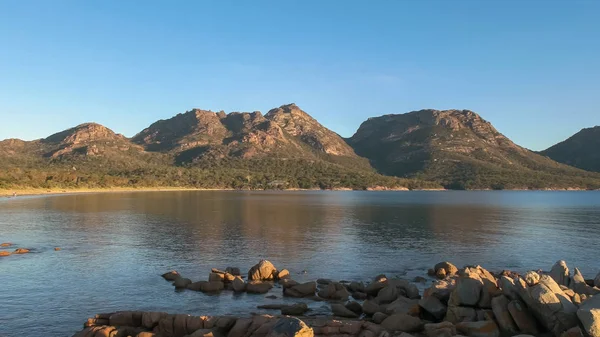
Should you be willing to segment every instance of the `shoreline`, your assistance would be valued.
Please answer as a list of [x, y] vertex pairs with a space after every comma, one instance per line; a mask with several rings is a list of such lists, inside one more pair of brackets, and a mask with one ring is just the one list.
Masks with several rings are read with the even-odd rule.
[[[178, 187], [137, 187], [132, 188], [128, 187], [112, 187], [108, 188], [79, 188], [75, 189], [55, 188], [50, 189], [36, 188], [0, 189], [0, 197], [13, 197], [13, 192], [18, 196], [30, 196], [80, 194], [103, 193], [136, 192], [163, 192], [186, 191], [273, 191], [286, 192], [309, 191], [358, 191], [381, 192], [412, 192], [427, 191], [431, 192], [446, 191], [496, 191], [491, 189], [457, 190], [445, 189], [441, 188], [437, 189], [415, 189], [411, 190], [406, 188], [374, 189], [365, 189], [365, 190], [345, 188], [327, 189], [303, 189], [297, 188], [265, 190], [236, 189], [226, 188], [200, 188]], [[562, 189], [512, 189], [496, 190], [499, 191], [529, 191], [533, 192], [538, 191], [599, 191], [595, 190], [568, 188]]]

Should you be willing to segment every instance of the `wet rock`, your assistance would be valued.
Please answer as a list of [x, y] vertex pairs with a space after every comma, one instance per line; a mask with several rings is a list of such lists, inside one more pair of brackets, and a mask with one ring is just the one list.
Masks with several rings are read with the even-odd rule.
[[442, 322], [440, 323], [430, 323], [424, 325], [424, 332], [427, 337], [451, 337], [457, 334], [455, 325], [450, 322]]
[[418, 315], [420, 310], [419, 309], [419, 300], [415, 299], [411, 299], [401, 296], [396, 300], [388, 305], [385, 309], [385, 313], [389, 315], [393, 314], [397, 314]]
[[290, 305], [286, 305], [281, 308], [281, 314], [283, 315], [298, 316], [302, 315], [308, 311], [308, 307], [307, 304], [303, 303], [295, 303], [297, 304]]
[[424, 310], [432, 315], [436, 320], [440, 320], [444, 318], [447, 312], [447, 308], [436, 296], [430, 296], [425, 298], [420, 299], [418, 303], [420, 307], [424, 309]]
[[503, 295], [492, 298], [492, 310], [500, 329], [504, 332], [511, 334], [515, 334], [518, 330], [516, 325], [508, 309], [509, 299]]
[[176, 279], [173, 284], [176, 287], [174, 288], [181, 289], [186, 288], [188, 285], [192, 283], [191, 279], [180, 277]]
[[456, 330], [461, 333], [471, 337], [500, 337], [500, 331], [498, 327], [492, 319], [491, 321], [469, 322], [463, 322], [456, 324]]
[[381, 324], [382, 327], [390, 331], [416, 332], [423, 330], [423, 324], [419, 318], [411, 316], [404, 314], [394, 314], [385, 319]]
[[555, 336], [559, 336], [562, 332], [576, 326], [578, 321], [576, 314], [577, 308], [564, 293], [553, 279], [547, 275], [541, 275], [539, 283], [534, 286], [528, 286], [523, 282], [518, 282], [520, 296], [536, 318], [545, 328], [554, 333]]
[[225, 271], [235, 276], [241, 276], [241, 273], [240, 268], [234, 267], [227, 267]]
[[389, 316], [381, 312], [375, 312], [377, 313], [373, 314], [372, 319], [374, 323], [381, 324], [385, 319], [389, 317]]
[[62, 249], [60, 247], [56, 247], [55, 246], [54, 251], [59, 251]]
[[331, 306], [331, 310], [335, 316], [350, 318], [357, 318], [359, 315], [352, 311], [346, 308], [343, 304], [337, 303], [332, 303]]
[[528, 334], [537, 335], [538, 333], [537, 323], [531, 313], [520, 300], [514, 300], [509, 302], [507, 307], [509, 312], [519, 331]]
[[444, 320], [457, 324], [455, 323], [466, 321], [477, 321], [477, 313], [475, 309], [471, 307], [449, 306]]
[[294, 297], [298, 298], [305, 297], [314, 296], [315, 292], [316, 292], [317, 286], [316, 282], [307, 282], [305, 283], [292, 285], [290, 288], [284, 286], [284, 290], [283, 292], [285, 296]]
[[224, 282], [225, 276], [224, 278], [224, 273], [219, 273], [211, 272], [209, 275], [208, 281], [211, 282]]
[[201, 281], [199, 282], [193, 283], [188, 286], [188, 290], [189, 288], [190, 290], [189, 286], [191, 286], [195, 284], [199, 284], [201, 292], [210, 293], [218, 292], [224, 289], [224, 283], [219, 281], [208, 282], [206, 281]]
[[287, 269], [283, 269], [277, 273], [277, 279], [279, 280], [291, 277], [289, 271]]
[[361, 304], [355, 301], [351, 301], [347, 303], [346, 303], [345, 307], [358, 315], [362, 314], [362, 308]]
[[318, 292], [318, 296], [325, 299], [340, 300], [344, 301], [348, 299], [350, 295], [348, 291], [346, 290], [345, 286], [340, 283], [335, 282], [331, 282], [321, 290]]
[[551, 270], [549, 274], [555, 281], [558, 285], [569, 286], [570, 280], [570, 272], [568, 267], [565, 261], [564, 260], [560, 260], [555, 263]]
[[329, 285], [329, 284], [334, 282], [333, 280], [329, 279], [320, 278], [316, 280], [317, 284], [322, 285]]
[[304, 322], [296, 318], [290, 317], [281, 317], [277, 322], [272, 328], [266, 336], [267, 337], [314, 337], [314, 333], [312, 329], [305, 324]]
[[394, 301], [398, 298], [399, 294], [398, 289], [394, 286], [392, 285], [388, 285], [379, 291], [377, 296], [375, 300], [380, 304], [386, 304], [390, 303]]
[[6, 256], [10, 256], [11, 254], [10, 252], [6, 251], [0, 251], [0, 257]]
[[[449, 262], [440, 262], [434, 266], [435, 275], [439, 278], [442, 279], [448, 276], [454, 275], [458, 272], [458, 268], [456, 266]], [[441, 278], [440, 275], [444, 275]]]
[[182, 276], [175, 270], [171, 271], [170, 271], [161, 275], [165, 280], [169, 281], [173, 281]]
[[366, 314], [367, 315], [372, 315], [376, 313], [376, 312], [380, 312], [380, 308], [376, 301], [371, 300], [367, 300], [363, 303], [362, 308], [362, 312]]
[[600, 296], [594, 296], [583, 302], [577, 311], [577, 316], [581, 324], [586, 333], [591, 337], [600, 337]]
[[246, 289], [246, 284], [242, 278], [238, 276], [234, 278], [234, 280], [230, 283], [232, 283], [232, 287], [235, 293], [236, 292], [244, 292]]
[[2, 243], [1, 242], [0, 247], [8, 247], [12, 246], [12, 243], [4, 242], [6, 243]]
[[25, 254], [30, 252], [30, 250], [25, 248], [18, 248], [12, 253], [15, 254]]
[[268, 292], [273, 286], [274, 285], [270, 282], [254, 281], [249, 281], [246, 286], [246, 290], [248, 293], [252, 293], [263, 294]]
[[248, 281], [259, 281], [272, 280], [275, 278], [277, 271], [273, 264], [267, 260], [262, 260], [250, 269], [248, 273]]

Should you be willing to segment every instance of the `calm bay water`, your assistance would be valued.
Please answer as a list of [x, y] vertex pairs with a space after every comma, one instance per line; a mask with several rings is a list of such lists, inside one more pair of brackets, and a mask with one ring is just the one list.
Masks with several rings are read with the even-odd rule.
[[[0, 199], [0, 242], [13, 242], [19, 247], [33, 248], [32, 253], [0, 258], [0, 336], [71, 336], [89, 316], [99, 312], [115, 310], [149, 310], [198, 314], [245, 314], [258, 311], [257, 304], [279, 303], [288, 299], [266, 299], [264, 295], [234, 295], [228, 291], [216, 297], [190, 291], [177, 292], [158, 275], [174, 268], [193, 281], [207, 279], [211, 267], [239, 266], [245, 272], [261, 258], [267, 258], [280, 268], [288, 268], [296, 280], [313, 280], [320, 277], [350, 280], [366, 280], [381, 273], [409, 278], [422, 275], [437, 262], [448, 260], [458, 265], [479, 264], [493, 271], [505, 269], [524, 271], [531, 269], [549, 269], [556, 260], [565, 259], [571, 268], [578, 266], [587, 278], [593, 278], [600, 269], [600, 192], [532, 192], [526, 191], [448, 192], [281, 192], [186, 191], [168, 192], [120, 193], [8, 198]], [[326, 303], [310, 303], [314, 312], [326, 311]], [[281, 298], [281, 289], [273, 288], [273, 293]]]

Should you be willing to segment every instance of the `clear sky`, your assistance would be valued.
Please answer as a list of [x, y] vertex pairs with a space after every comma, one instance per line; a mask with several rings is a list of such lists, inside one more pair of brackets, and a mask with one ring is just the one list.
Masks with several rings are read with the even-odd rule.
[[520, 145], [539, 151], [580, 130], [600, 123], [600, 1], [454, 1], [446, 0], [332, 1], [134, 1], [0, 0], [0, 138], [35, 139], [92, 120], [127, 136], [132, 136], [153, 122], [193, 108], [232, 111], [264, 111], [292, 101], [342, 136], [351, 136], [365, 118], [392, 113], [402, 113], [423, 108], [475, 110]]

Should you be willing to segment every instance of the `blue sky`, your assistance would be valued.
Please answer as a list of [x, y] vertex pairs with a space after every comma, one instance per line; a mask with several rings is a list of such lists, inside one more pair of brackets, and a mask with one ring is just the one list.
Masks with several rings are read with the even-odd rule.
[[520, 145], [536, 150], [545, 148], [582, 129], [600, 123], [600, 1], [415, 1], [410, 0], [370, 1], [57, 1], [0, 0], [0, 139], [12, 137], [32, 140], [87, 121], [95, 121], [130, 137], [158, 119], [164, 119], [193, 108], [232, 111], [264, 111], [292, 101], [342, 136], [351, 136], [366, 118], [391, 113], [401, 113], [424, 108], [447, 109], [469, 109], [477, 112]]

